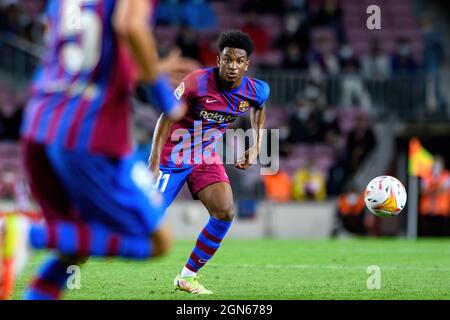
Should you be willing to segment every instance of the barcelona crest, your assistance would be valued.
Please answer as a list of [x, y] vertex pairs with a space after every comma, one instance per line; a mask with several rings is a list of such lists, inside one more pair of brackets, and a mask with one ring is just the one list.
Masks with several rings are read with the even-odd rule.
[[238, 108], [240, 112], [245, 112], [249, 109], [250, 105], [248, 101], [241, 101]]

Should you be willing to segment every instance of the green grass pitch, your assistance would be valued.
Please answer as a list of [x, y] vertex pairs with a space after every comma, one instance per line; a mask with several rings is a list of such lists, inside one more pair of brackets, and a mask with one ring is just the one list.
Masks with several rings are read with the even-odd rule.
[[[121, 260], [105, 260], [93, 259], [81, 269], [81, 290], [68, 290], [65, 299], [94, 299], [107, 300], [111, 299], [168, 300], [209, 299], [217, 300], [286, 299], [450, 299], [450, 240], [425, 240], [413, 241], [386, 239], [354, 239], [345, 240], [225, 240], [222, 247], [211, 261], [200, 273], [202, 283], [216, 293], [211, 296], [196, 296], [174, 291], [172, 281], [184, 264], [192, 248], [194, 241], [180, 241], [175, 244], [168, 256], [151, 262], [132, 262]], [[19, 299], [32, 274], [46, 255], [37, 253], [32, 259], [29, 266], [17, 282], [14, 298]], [[367, 288], [367, 282], [371, 274], [367, 273], [367, 268], [372, 265], [380, 266], [381, 272], [381, 289], [372, 291]]]

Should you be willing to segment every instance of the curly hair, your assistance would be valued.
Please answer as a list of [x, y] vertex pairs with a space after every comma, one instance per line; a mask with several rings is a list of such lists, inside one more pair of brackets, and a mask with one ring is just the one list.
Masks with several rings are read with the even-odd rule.
[[254, 45], [252, 40], [248, 34], [243, 32], [239, 30], [230, 30], [223, 32], [220, 36], [218, 40], [217, 45], [221, 53], [226, 47], [233, 48], [237, 48], [246, 51], [248, 58], [252, 54], [254, 49]]

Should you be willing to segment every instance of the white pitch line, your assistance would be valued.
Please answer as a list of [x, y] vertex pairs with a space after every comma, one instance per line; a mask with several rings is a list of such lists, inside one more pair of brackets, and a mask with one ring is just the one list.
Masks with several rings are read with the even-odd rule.
[[[319, 265], [297, 264], [285, 264], [287, 265], [279, 264], [267, 264], [263, 265], [251, 264], [245, 264], [231, 265], [227, 264], [222, 266], [232, 267], [251, 268], [257, 268], [280, 269], [316, 269], [339, 270], [366, 270], [371, 265], [377, 265], [376, 263], [372, 263], [364, 266], [357, 266], [335, 265]], [[449, 267], [426, 268], [416, 267], [386, 266], [381, 265], [383, 264], [378, 264], [381, 270], [399, 270], [422, 271], [450, 271]]]
[[[438, 272], [450, 272], [450, 267], [428, 267], [424, 268], [420, 267], [400, 266], [384, 266], [381, 264], [372, 263], [364, 266], [328, 265], [291, 264], [223, 264], [219, 264], [215, 263], [210, 265], [211, 267], [222, 268], [243, 268], [262, 269], [297, 269], [340, 270], [352, 270], [365, 272], [370, 265], [378, 265], [383, 272], [383, 270], [402, 271], [415, 271]], [[114, 265], [118, 262], [98, 261], [87, 262], [87, 265], [103, 265], [106, 267], [110, 267]], [[174, 267], [174, 264], [163, 264], [165, 265], [158, 264], [157, 267]], [[38, 266], [42, 264], [34, 262], [32, 263], [28, 263], [27, 266]], [[136, 264], [140, 264], [139, 262], [135, 262]]]

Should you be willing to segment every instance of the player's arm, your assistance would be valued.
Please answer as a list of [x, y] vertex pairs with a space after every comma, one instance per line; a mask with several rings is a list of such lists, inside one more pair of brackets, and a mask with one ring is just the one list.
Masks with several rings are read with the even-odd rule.
[[236, 165], [236, 168], [244, 170], [248, 169], [252, 164], [254, 164], [261, 150], [263, 141], [263, 129], [265, 128], [265, 124], [266, 116], [265, 108], [264, 106], [260, 108], [252, 108], [250, 117], [253, 134], [254, 140], [254, 145], [247, 150], [243, 157], [239, 159]]
[[151, 154], [150, 154], [148, 162], [149, 169], [156, 178], [159, 174], [160, 158], [164, 145], [168, 138], [169, 133], [171, 128], [176, 121], [170, 118], [167, 114], [163, 113], [160, 117], [155, 128], [153, 137]]
[[257, 153], [259, 154], [261, 150], [262, 146], [262, 141], [263, 129], [265, 129], [266, 113], [264, 105], [262, 108], [258, 109], [252, 108], [250, 118], [251, 116], [251, 124], [254, 136], [255, 145], [252, 147], [257, 149]]
[[177, 65], [177, 56], [172, 56], [169, 63], [164, 63], [161, 68], [160, 62], [158, 58], [155, 40], [149, 23], [153, 8], [149, 0], [119, 0], [115, 10], [113, 24], [115, 32], [129, 49], [139, 69], [139, 75], [140, 79], [145, 85], [146, 91], [152, 104], [164, 112], [170, 117], [174, 119], [179, 119], [184, 115], [186, 108], [183, 102], [174, 99], [172, 86], [166, 73], [171, 65]]

